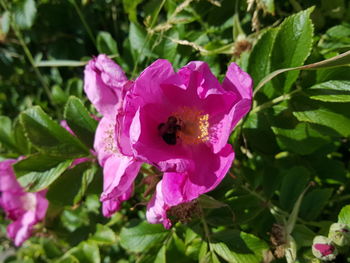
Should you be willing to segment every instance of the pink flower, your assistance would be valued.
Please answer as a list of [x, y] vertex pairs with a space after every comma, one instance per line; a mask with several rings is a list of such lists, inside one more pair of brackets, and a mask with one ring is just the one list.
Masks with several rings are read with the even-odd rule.
[[13, 221], [8, 227], [7, 230], [8, 235], [14, 242], [16, 246], [19, 246], [32, 235], [33, 226], [44, 218], [48, 207], [48, 202], [45, 198], [46, 190], [34, 193], [25, 192], [23, 188], [19, 184], [16, 179], [12, 166], [17, 161], [11, 159], [0, 162], [0, 205], [5, 212], [8, 218]]
[[[214, 189], [221, 181], [231, 166], [234, 156], [232, 148], [227, 142], [231, 132], [240, 119], [250, 110], [252, 98], [252, 81], [249, 75], [241, 70], [235, 63], [230, 64], [224, 81], [221, 85], [210, 70], [207, 64], [203, 62], [192, 62], [175, 73], [167, 60], [158, 60], [142, 72], [126, 95], [124, 101], [123, 110], [117, 117], [116, 133], [118, 146], [124, 155], [135, 156], [140, 160], [154, 165], [164, 172], [161, 188], [157, 188], [162, 194], [157, 193], [153, 203], [155, 207], [165, 207], [157, 204], [157, 198], [168, 207], [191, 201], [200, 195]], [[159, 222], [164, 222], [164, 217], [160, 216]], [[157, 221], [151, 218], [152, 223]], [[151, 204], [148, 209], [153, 209]]]
[[133, 191], [133, 179], [137, 176], [141, 163], [134, 158], [120, 154], [116, 146], [114, 133], [116, 116], [122, 104], [122, 100], [131, 83], [127, 79], [121, 68], [105, 55], [101, 55], [91, 60], [85, 68], [84, 89], [89, 99], [103, 117], [100, 121], [95, 134], [94, 148], [98, 158], [99, 163], [103, 168], [104, 181], [103, 186], [103, 192], [100, 199], [103, 203], [103, 212], [104, 216], [109, 217], [115, 212], [120, 209], [121, 202], [129, 199]]
[[[96, 62], [102, 57], [106, 61], [104, 54], [90, 62], [85, 72], [85, 83], [90, 89], [85, 88], [91, 101], [99, 102], [95, 107], [105, 116], [101, 121], [96, 133], [95, 146], [100, 163], [104, 168], [105, 186], [101, 201], [115, 200], [123, 195], [131, 186], [138, 172], [141, 162], [153, 164], [164, 174], [155, 194], [149, 204], [147, 215], [149, 221], [153, 223], [163, 223], [167, 228], [171, 225], [165, 213], [170, 207], [191, 201], [200, 195], [214, 189], [221, 181], [229, 169], [234, 158], [233, 148], [227, 142], [231, 132], [237, 123], [250, 110], [252, 97], [252, 81], [249, 75], [241, 70], [236, 64], [232, 63], [221, 85], [204, 62], [191, 62], [176, 73], [169, 62], [165, 60], [158, 60], [144, 70], [134, 82], [128, 82], [118, 66], [109, 62], [105, 64], [119, 72], [113, 76], [120, 79], [108, 83], [103, 80], [101, 70], [97, 71], [94, 67], [107, 68]], [[104, 104], [103, 90], [115, 93], [114, 103], [110, 100]], [[104, 105], [108, 106], [109, 110], [103, 109]]]

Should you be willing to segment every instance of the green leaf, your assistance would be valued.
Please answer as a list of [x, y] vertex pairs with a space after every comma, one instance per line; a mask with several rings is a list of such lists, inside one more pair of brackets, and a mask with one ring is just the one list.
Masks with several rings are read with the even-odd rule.
[[22, 187], [23, 187], [27, 190], [25, 191], [36, 192], [45, 189], [51, 184], [70, 166], [72, 162], [71, 160], [68, 160], [58, 164], [57, 166], [45, 171], [32, 171], [20, 176], [18, 180]]
[[14, 169], [17, 177], [20, 177], [28, 173], [35, 171], [40, 172], [44, 172], [56, 166], [62, 162], [67, 158], [52, 156], [45, 154], [36, 153], [36, 154], [31, 155], [19, 161], [14, 165]]
[[272, 129], [276, 135], [277, 141], [282, 150], [290, 151], [298, 154], [305, 155], [310, 154], [321, 147], [328, 143], [328, 137], [322, 135], [308, 123], [299, 123], [294, 128], [288, 129], [272, 127]]
[[349, 226], [350, 226], [350, 205], [346, 205], [348, 206], [344, 206], [341, 210], [338, 216], [338, 222], [341, 223], [345, 224]]
[[68, 101], [65, 107], [64, 116], [69, 126], [78, 138], [82, 140], [89, 148], [93, 148], [94, 137], [98, 122], [90, 116], [88, 111], [83, 104], [77, 97], [71, 96]]
[[49, 201], [56, 205], [65, 206], [71, 206], [75, 204], [75, 198], [79, 193], [82, 187], [82, 184], [84, 173], [90, 166], [89, 162], [79, 164], [74, 167], [69, 169], [62, 174], [50, 187], [48, 191], [46, 196]]
[[323, 83], [317, 84], [306, 90], [307, 93], [311, 99], [323, 101], [328, 102], [350, 102], [350, 81], [332, 80]]
[[12, 134], [12, 124], [11, 119], [5, 116], [0, 116], [0, 142], [6, 146], [7, 147], [11, 149], [17, 150], [17, 145], [16, 147], [15, 141]]
[[295, 226], [292, 234], [296, 241], [299, 247], [308, 247], [312, 246], [312, 242], [314, 237], [315, 237], [316, 233], [314, 233], [311, 229], [304, 225], [300, 224], [296, 224]]
[[274, 0], [262, 0], [263, 6], [263, 8], [264, 12], [269, 13], [273, 15], [274, 15], [275, 11], [275, 7]]
[[115, 243], [116, 241], [116, 237], [115, 233], [112, 229], [107, 226], [99, 224], [96, 225], [97, 228], [95, 234], [91, 237], [88, 239], [101, 244], [107, 244], [111, 245]]
[[27, 137], [33, 145], [40, 151], [52, 155], [64, 157], [68, 159], [78, 157], [89, 155], [89, 149], [82, 143], [76, 138], [49, 117], [40, 107], [36, 106], [25, 111], [20, 114], [20, 120], [24, 128]]
[[270, 29], [263, 34], [254, 47], [249, 58], [249, 62], [248, 71], [256, 84], [257, 84], [267, 75], [271, 72], [271, 55], [273, 47], [279, 28]]
[[123, 6], [126, 14], [128, 14], [129, 18], [130, 21], [136, 23], [137, 23], [137, 6], [144, 0], [123, 0]]
[[290, 211], [294, 205], [299, 196], [305, 188], [309, 180], [309, 171], [305, 167], [299, 166], [293, 166], [290, 170], [286, 171], [286, 175], [284, 176], [280, 190], [280, 203], [282, 208]]
[[333, 189], [329, 188], [326, 188], [322, 189], [317, 189], [312, 191], [305, 196], [300, 209], [300, 216], [306, 220], [310, 221], [315, 219], [320, 215], [324, 208], [327, 204], [332, 194], [333, 190]]
[[3, 13], [2, 14], [0, 18], [1, 22], [0, 29], [0, 35], [3, 34], [7, 34], [10, 28], [10, 12], [6, 11]]
[[302, 111], [294, 111], [293, 114], [299, 121], [307, 122], [317, 124], [323, 125], [335, 130], [340, 134], [345, 137], [350, 135], [350, 119], [344, 115], [339, 113], [334, 112], [326, 108], [312, 108]]
[[60, 105], [62, 105], [67, 101], [68, 97], [66, 93], [65, 93], [59, 85], [54, 85], [52, 88], [51, 92], [52, 94], [52, 99], [53, 103]]
[[296, 67], [285, 68], [277, 70], [274, 71], [262, 79], [256, 87], [254, 93], [255, 94], [268, 82], [280, 74], [285, 72], [297, 70], [314, 70], [327, 68], [338, 67], [350, 64], [350, 51], [348, 51], [341, 54], [325, 60], [318, 62], [302, 66]]
[[14, 138], [16, 143], [16, 147], [17, 147], [21, 154], [28, 155], [30, 152], [30, 146], [26, 137], [25, 138], [24, 129], [22, 125], [21, 125], [19, 120], [17, 119], [14, 124]]
[[132, 50], [141, 56], [149, 56], [153, 54], [150, 50], [149, 45], [149, 39], [148, 39], [146, 30], [138, 24], [132, 23], [130, 23], [129, 34], [129, 39]]
[[[95, 176], [97, 171], [97, 167], [98, 166], [94, 165], [93, 166], [85, 170], [83, 173], [81, 185], [79, 191], [74, 198], [74, 204], [76, 204], [80, 202], [88, 193], [88, 190], [92, 190], [91, 188], [97, 187], [96, 186], [92, 184], [96, 183], [95, 184], [97, 183], [93, 181], [99, 176]], [[96, 191], [99, 193], [100, 193], [100, 191]], [[101, 188], [99, 190], [103, 188], [101, 186]]]
[[268, 249], [268, 245], [262, 240], [251, 234], [249, 234], [235, 230], [226, 230], [213, 234], [212, 239], [212, 243], [210, 244], [218, 255], [224, 259], [229, 262], [236, 263], [259, 263], [263, 261], [264, 255]]
[[89, 263], [100, 263], [101, 261], [99, 249], [96, 243], [91, 241], [84, 241], [79, 244], [79, 246], [72, 249], [71, 254], [77, 258], [80, 262]]
[[157, 254], [155, 259], [154, 262], [155, 263], [166, 263], [166, 251], [167, 247], [164, 245], [163, 245]]
[[202, 208], [218, 208], [227, 206], [228, 205], [224, 203], [219, 201], [208, 195], [202, 194], [198, 199], [199, 202]]
[[109, 55], [114, 55], [118, 54], [117, 44], [109, 32], [101, 31], [100, 31], [97, 36], [97, 40], [96, 44], [97, 46], [97, 50], [101, 53]]
[[137, 225], [130, 227], [126, 227], [122, 228], [120, 235], [120, 240], [122, 247], [132, 252], [137, 252], [135, 253], [144, 252], [149, 249], [153, 246], [157, 244], [161, 244], [169, 232], [160, 224], [150, 224], [146, 222], [142, 222]]
[[28, 29], [33, 25], [37, 10], [36, 5], [34, 0], [19, 0], [15, 2], [13, 10], [14, 18], [16, 24], [22, 29]]
[[[311, 50], [313, 38], [313, 27], [310, 15], [314, 8], [310, 8], [289, 17], [281, 24], [280, 29], [276, 37], [275, 43], [272, 51], [271, 64], [272, 70], [301, 66], [309, 55]], [[275, 79], [274, 86], [280, 90], [287, 92], [289, 91], [292, 85], [296, 80], [298, 76], [298, 72], [289, 72]]]

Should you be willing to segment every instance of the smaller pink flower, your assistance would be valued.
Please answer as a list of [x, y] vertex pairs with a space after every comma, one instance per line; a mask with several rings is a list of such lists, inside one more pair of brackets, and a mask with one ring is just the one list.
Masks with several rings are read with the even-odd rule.
[[103, 117], [99, 122], [95, 135], [94, 146], [99, 164], [103, 167], [103, 191], [101, 198], [103, 215], [109, 217], [115, 212], [119, 210], [122, 202], [130, 198], [133, 191], [133, 182], [137, 175], [141, 165], [141, 162], [136, 161], [135, 158], [120, 154], [117, 148], [115, 137], [115, 121], [117, 114], [121, 107], [125, 94], [132, 84], [126, 77], [122, 69], [115, 63], [105, 55], [102, 54], [91, 60], [90, 60], [84, 71], [84, 90], [92, 104]]
[[16, 160], [11, 159], [0, 162], [0, 205], [5, 212], [8, 218], [14, 222], [9, 224], [7, 231], [8, 236], [13, 240], [16, 246], [19, 246], [32, 235], [34, 225], [44, 219], [48, 206], [48, 202], [45, 197], [46, 190], [34, 193], [25, 192], [18, 182], [12, 167]]

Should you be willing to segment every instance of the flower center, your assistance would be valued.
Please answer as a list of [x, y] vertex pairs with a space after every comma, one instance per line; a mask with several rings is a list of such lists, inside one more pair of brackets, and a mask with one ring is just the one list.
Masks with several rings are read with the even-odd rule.
[[23, 204], [23, 209], [27, 211], [35, 211], [36, 206], [37, 202], [37, 201], [36, 197], [34, 193], [26, 193], [25, 195], [21, 196], [22, 206]]
[[191, 108], [187, 107], [181, 107], [178, 111], [173, 113], [168, 119], [166, 123], [160, 123], [158, 126], [158, 130], [160, 135], [166, 143], [170, 145], [174, 145], [180, 141], [186, 144], [197, 144], [205, 142], [209, 140], [209, 114], [203, 114], [203, 112], [196, 109]]

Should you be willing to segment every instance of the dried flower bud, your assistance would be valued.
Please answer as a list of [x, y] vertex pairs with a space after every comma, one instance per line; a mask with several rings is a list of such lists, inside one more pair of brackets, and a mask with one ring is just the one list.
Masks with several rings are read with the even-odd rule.
[[335, 259], [338, 253], [337, 249], [336, 248], [331, 239], [328, 238], [324, 236], [316, 236], [313, 241], [312, 250], [313, 255], [317, 258], [326, 261], [330, 261]]
[[335, 244], [339, 246], [345, 246], [349, 244], [350, 242], [350, 231], [349, 227], [345, 224], [339, 223], [335, 223], [331, 225], [328, 236], [333, 242]]

